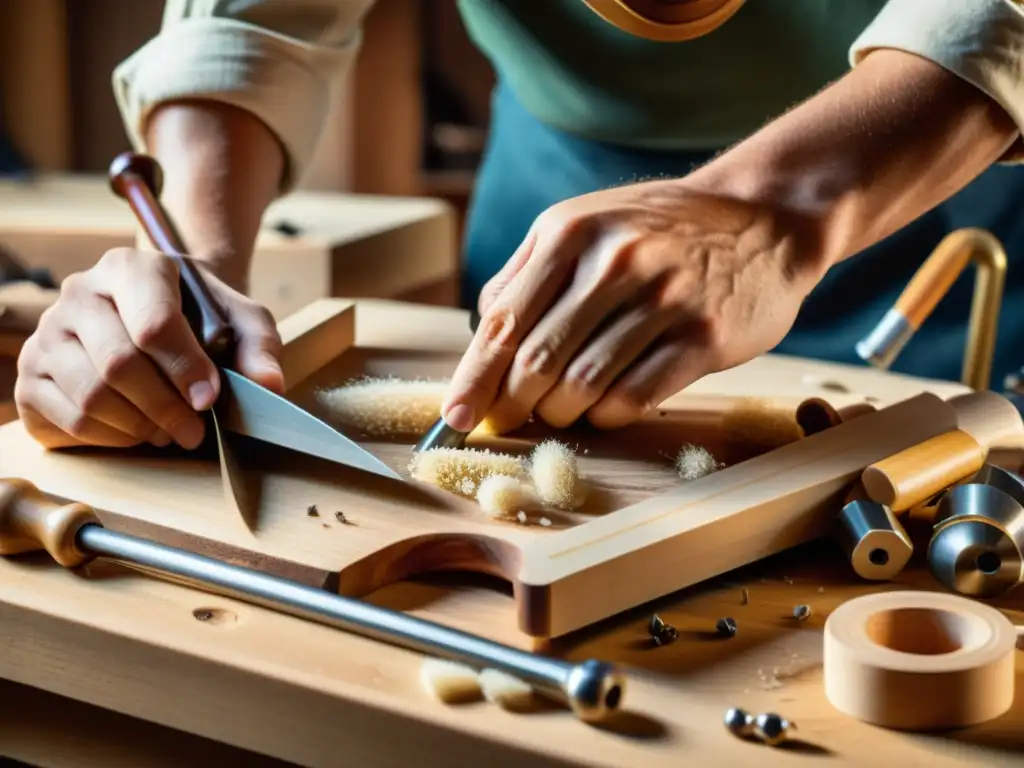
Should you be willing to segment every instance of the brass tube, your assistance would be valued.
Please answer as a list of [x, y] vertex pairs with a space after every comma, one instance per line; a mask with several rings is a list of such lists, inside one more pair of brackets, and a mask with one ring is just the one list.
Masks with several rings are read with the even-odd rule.
[[872, 331], [857, 344], [856, 351], [862, 359], [882, 369], [888, 369], [908, 342], [930, 315], [938, 303], [947, 293], [968, 264], [974, 264], [976, 273], [961, 375], [962, 382], [976, 391], [990, 389], [991, 373], [1007, 267], [1007, 257], [1001, 242], [988, 231], [976, 228], [962, 228], [947, 235], [917, 271], [893, 306]]

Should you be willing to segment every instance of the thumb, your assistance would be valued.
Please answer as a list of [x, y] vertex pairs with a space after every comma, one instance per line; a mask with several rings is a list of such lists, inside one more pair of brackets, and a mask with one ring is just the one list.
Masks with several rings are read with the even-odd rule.
[[251, 304], [247, 306], [232, 308], [231, 315], [237, 338], [236, 359], [235, 364], [238, 372], [271, 391], [283, 395], [285, 387], [284, 376], [281, 364], [283, 345], [273, 317], [269, 311], [259, 305]]

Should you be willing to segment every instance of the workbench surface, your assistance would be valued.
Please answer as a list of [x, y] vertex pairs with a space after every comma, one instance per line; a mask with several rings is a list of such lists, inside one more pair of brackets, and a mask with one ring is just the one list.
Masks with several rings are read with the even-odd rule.
[[[623, 713], [608, 725], [590, 727], [554, 705], [530, 713], [510, 713], [484, 703], [445, 706], [420, 688], [419, 654], [143, 575], [112, 563], [94, 562], [79, 574], [66, 571], [42, 556], [0, 559], [0, 686], [4, 715], [0, 719], [0, 755], [42, 766], [302, 765], [306, 766], [467, 765], [773, 765], [1019, 765], [1024, 754], [1024, 696], [1000, 719], [962, 732], [931, 736], [902, 734], [861, 724], [834, 711], [825, 698], [821, 683], [822, 627], [830, 611], [846, 600], [873, 590], [940, 588], [919, 563], [891, 584], [869, 585], [855, 579], [836, 545], [822, 540], [763, 561], [555, 641], [548, 651], [570, 659], [597, 658], [621, 664], [628, 677]], [[377, 591], [370, 601], [445, 623], [488, 627], [487, 636], [525, 648], [507, 585], [467, 575], [406, 582]], [[777, 749], [736, 739], [721, 724], [725, 711], [734, 705], [755, 713], [773, 711], [796, 723], [795, 739]], [[678, 641], [662, 647], [652, 645], [646, 629], [654, 611], [681, 632]], [[1016, 624], [1024, 623], [1020, 593], [996, 603]], [[715, 621], [727, 615], [735, 619], [739, 630], [732, 639], [715, 636]], [[806, 381], [844, 371], [839, 367], [807, 363]], [[792, 609], [801, 603], [812, 607], [810, 619], [795, 621]], [[464, 318], [455, 312], [451, 328], [463, 328]], [[0, 475], [13, 465], [0, 455]]]

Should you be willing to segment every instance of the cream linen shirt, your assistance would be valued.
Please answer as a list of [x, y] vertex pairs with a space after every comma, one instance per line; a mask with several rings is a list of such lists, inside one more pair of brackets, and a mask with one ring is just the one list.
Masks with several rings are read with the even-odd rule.
[[[349, 69], [360, 47], [362, 20], [376, 0], [167, 0], [160, 33], [116, 68], [113, 77], [115, 97], [130, 140], [137, 151], [146, 151], [143, 130], [149, 112], [161, 102], [186, 97], [211, 99], [244, 108], [257, 116], [279, 136], [288, 157], [284, 190], [292, 187], [308, 166], [324, 124], [335, 80]], [[891, 0], [851, 46], [848, 57], [853, 67], [874, 48], [902, 49], [927, 58], [972, 83], [1002, 105], [1024, 133], [1024, 0]], [[1019, 141], [1009, 160], [1024, 160]]]

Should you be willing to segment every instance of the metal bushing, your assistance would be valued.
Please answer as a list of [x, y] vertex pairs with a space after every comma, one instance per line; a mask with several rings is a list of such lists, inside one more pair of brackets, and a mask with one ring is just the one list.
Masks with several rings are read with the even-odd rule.
[[909, 561], [913, 553], [912, 542], [892, 511], [886, 506], [867, 499], [856, 499], [849, 502], [843, 507], [839, 517], [839, 525], [836, 538], [844, 550], [855, 573], [865, 579], [875, 581], [890, 580], [900, 573]]
[[948, 589], [963, 595], [980, 598], [991, 598], [1005, 593], [1019, 585], [1024, 577], [1024, 482], [1018, 475], [987, 463], [981, 470], [968, 480], [951, 488], [939, 503], [932, 537], [927, 554], [930, 569], [937, 580]]

